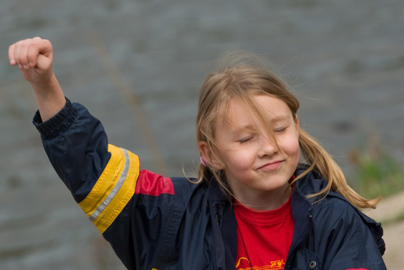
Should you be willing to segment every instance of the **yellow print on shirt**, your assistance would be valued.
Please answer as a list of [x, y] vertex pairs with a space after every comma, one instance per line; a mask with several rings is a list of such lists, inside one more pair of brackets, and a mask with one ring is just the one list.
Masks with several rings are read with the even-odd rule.
[[282, 258], [282, 260], [271, 261], [270, 264], [271, 265], [260, 266], [262, 267], [256, 266], [249, 267], [243, 268], [238, 268], [243, 260], [247, 261], [247, 263], [251, 265], [251, 264], [248, 258], [244, 257], [240, 257], [236, 265], [236, 269], [239, 270], [284, 270], [285, 263]]

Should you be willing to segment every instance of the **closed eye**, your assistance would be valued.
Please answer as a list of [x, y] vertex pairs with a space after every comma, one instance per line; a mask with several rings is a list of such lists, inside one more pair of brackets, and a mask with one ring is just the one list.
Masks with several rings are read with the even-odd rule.
[[275, 129], [275, 132], [278, 133], [282, 132], [286, 130], [286, 127], [281, 127], [283, 128], [279, 128]]
[[238, 142], [242, 144], [247, 142], [253, 139], [253, 136], [249, 136], [251, 137], [247, 137], [239, 140]]

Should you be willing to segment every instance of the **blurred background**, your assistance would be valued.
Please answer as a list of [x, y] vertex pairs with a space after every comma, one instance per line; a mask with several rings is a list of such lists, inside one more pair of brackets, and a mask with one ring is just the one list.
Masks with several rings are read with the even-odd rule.
[[[7, 50], [9, 45], [21, 39], [39, 36], [51, 40], [54, 48], [54, 70], [66, 95], [73, 101], [82, 103], [103, 122], [111, 143], [131, 150], [140, 156], [143, 167], [168, 176], [192, 174], [199, 157], [195, 141], [194, 120], [196, 115], [198, 91], [208, 73], [215, 68], [214, 62], [226, 51], [240, 49], [259, 54], [270, 60], [278, 72], [289, 84], [301, 103], [299, 115], [301, 126], [316, 138], [334, 156], [348, 177], [350, 184], [367, 196], [382, 193], [385, 198], [382, 213], [376, 217], [384, 223], [387, 246], [385, 259], [389, 269], [402, 269], [404, 260], [400, 253], [404, 235], [403, 169], [404, 163], [404, 4], [403, 0], [365, 1], [314, 0], [254, 1], [167, 1], [91, 0], [79, 1], [57, 0], [2, 0], [0, 4], [0, 114], [0, 269], [124, 269], [109, 246], [76, 204], [51, 167], [43, 150], [39, 135], [31, 123], [36, 107], [33, 93], [16, 68], [8, 64]], [[388, 217], [382, 214], [393, 211]]]

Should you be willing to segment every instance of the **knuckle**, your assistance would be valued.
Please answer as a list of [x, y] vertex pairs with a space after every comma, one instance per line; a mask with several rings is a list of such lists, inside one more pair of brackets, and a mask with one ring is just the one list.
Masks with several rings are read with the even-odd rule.
[[50, 41], [46, 39], [43, 39], [43, 40], [47, 45], [48, 46], [51, 48], [52, 48], [52, 45]]
[[27, 42], [28, 41], [24, 40], [22, 41], [21, 41], [16, 44], [20, 50], [22, 50], [26, 48], [27, 46]]
[[15, 44], [13, 44], [9, 46], [9, 52], [10, 54], [13, 50], [14, 52]]

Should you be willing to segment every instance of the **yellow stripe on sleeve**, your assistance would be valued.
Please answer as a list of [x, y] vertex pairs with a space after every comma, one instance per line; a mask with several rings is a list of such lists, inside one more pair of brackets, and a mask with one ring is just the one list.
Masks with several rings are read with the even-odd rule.
[[140, 168], [139, 159], [136, 155], [124, 149], [109, 145], [107, 150], [111, 153], [111, 157], [106, 167], [91, 191], [83, 201], [79, 205], [90, 219], [102, 233], [110, 226], [132, 197], [134, 193], [136, 183]]

